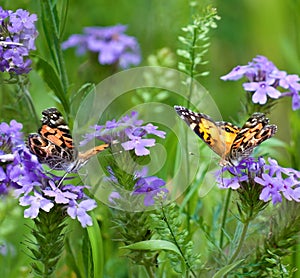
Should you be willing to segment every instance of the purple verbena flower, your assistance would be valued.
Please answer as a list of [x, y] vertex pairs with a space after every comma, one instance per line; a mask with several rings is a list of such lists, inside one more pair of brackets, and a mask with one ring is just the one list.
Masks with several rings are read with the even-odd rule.
[[23, 135], [21, 131], [22, 125], [14, 120], [9, 123], [0, 123], [0, 194], [6, 194], [12, 188], [14, 191], [13, 195], [18, 198], [21, 206], [30, 206], [24, 212], [25, 218], [36, 218], [41, 210], [48, 212], [56, 205], [63, 205], [66, 210], [74, 211], [74, 203], [78, 204], [76, 208], [77, 217], [84, 227], [90, 223], [89, 218], [82, 212], [92, 209], [92, 205], [85, 207], [89, 204], [96, 202], [88, 198], [83, 191], [88, 186], [60, 185], [61, 177], [55, 176], [51, 174], [46, 174], [36, 156], [30, 153], [29, 149], [25, 145]]
[[151, 147], [155, 145], [155, 139], [151, 138], [144, 138], [148, 135], [154, 135], [165, 139], [165, 132], [157, 129], [159, 128], [150, 123], [143, 125], [143, 121], [138, 119], [138, 113], [134, 111], [130, 114], [123, 117], [118, 121], [115, 120], [107, 121], [105, 125], [96, 125], [92, 127], [95, 131], [89, 134], [86, 134], [83, 141], [79, 142], [81, 146], [96, 138], [102, 141], [109, 143], [116, 141], [120, 142], [124, 150], [134, 150], [137, 156], [142, 156], [147, 155], [151, 152], [146, 147]]
[[40, 182], [46, 175], [43, 174], [43, 170], [36, 157], [30, 153], [25, 144], [23, 140], [23, 135], [21, 131], [22, 125], [14, 120], [12, 120], [9, 125], [4, 122], [0, 124], [0, 168], [1, 178], [0, 182], [1, 186], [0, 189], [0, 193], [7, 193], [9, 188], [17, 188], [21, 195], [21, 188], [25, 187], [27, 192], [30, 186], [35, 182]]
[[97, 205], [95, 201], [91, 199], [86, 199], [88, 200], [84, 200], [79, 203], [75, 201], [71, 201], [69, 207], [68, 205], [67, 211], [68, 215], [73, 219], [78, 219], [82, 226], [82, 227], [91, 226], [93, 225], [91, 217], [87, 214], [87, 211], [90, 211], [94, 209]]
[[45, 196], [53, 197], [56, 204], [67, 204], [71, 201], [69, 200], [73, 200], [77, 199], [77, 194], [75, 194], [67, 190], [66, 191], [62, 191], [60, 188], [56, 187], [55, 183], [53, 181], [49, 181], [50, 188], [46, 188], [43, 192]]
[[[228, 166], [220, 171], [218, 174], [217, 181], [221, 188], [228, 188], [237, 189], [243, 187], [246, 183], [252, 186], [259, 186], [257, 189], [261, 192], [259, 197], [261, 201], [267, 202], [271, 199], [274, 204], [281, 202], [283, 197], [289, 201], [293, 200], [300, 203], [300, 172], [291, 168], [284, 168], [278, 165], [276, 160], [269, 158], [268, 160], [268, 164], [260, 157], [256, 162], [252, 157], [244, 160], [237, 166]], [[233, 177], [228, 178], [223, 176], [225, 171], [229, 171]]]
[[[300, 79], [298, 75], [294, 74], [289, 75], [285, 71], [281, 71], [277, 69], [275, 65], [264, 56], [257, 56], [250, 62], [246, 65], [240, 66], [235, 67], [230, 73], [221, 77], [222, 80], [237, 80], [245, 76], [248, 81], [242, 85], [246, 91], [253, 93], [252, 98], [253, 103], [257, 103], [263, 105], [267, 103], [268, 99], [276, 99], [288, 96], [292, 97], [292, 109], [296, 110], [300, 108], [300, 98], [299, 94], [300, 88]], [[289, 90], [285, 92], [284, 90]]]
[[226, 75], [222, 76], [221, 79], [225, 81], [228, 80], [238, 80], [245, 76], [247, 74], [255, 74], [255, 70], [250, 67], [252, 66], [247, 65], [243, 65], [245, 66], [237, 66], [234, 68], [233, 68], [231, 72]]
[[270, 79], [266, 81], [244, 83], [243, 86], [246, 91], [249, 91], [254, 92], [252, 99], [253, 103], [258, 103], [262, 105], [266, 103], [267, 101], [267, 96], [271, 98], [276, 99], [282, 94], [272, 86], [274, 84], [274, 80]]
[[168, 191], [165, 187], [164, 189], [165, 183], [165, 181], [157, 177], [153, 176], [148, 176], [150, 177], [143, 177], [138, 179], [135, 185], [134, 190], [132, 194], [136, 195], [140, 194], [145, 195], [144, 202], [144, 206], [149, 206], [154, 205], [155, 201], [155, 197], [158, 197], [158, 195], [162, 194], [164, 199], [165, 198], [165, 194], [169, 192]]
[[20, 198], [19, 201], [21, 206], [30, 206], [29, 208], [25, 209], [24, 213], [24, 217], [27, 218], [32, 218], [32, 219], [37, 217], [40, 209], [45, 210], [43, 211], [49, 212], [50, 210], [54, 205], [50, 200], [44, 197], [39, 193], [35, 190], [34, 195], [26, 195]]
[[0, 55], [1, 59], [0, 66], [0, 71], [4, 72], [8, 72], [18, 74], [22, 74], [27, 73], [31, 70], [30, 66], [32, 61], [28, 58], [30, 50], [35, 50], [35, 40], [38, 34], [34, 24], [37, 20], [37, 16], [34, 14], [29, 14], [29, 12], [25, 10], [19, 9], [15, 12], [9, 11], [5, 11], [0, 6], [0, 19], [1, 23], [0, 40]]
[[142, 128], [149, 134], [152, 134], [162, 138], [166, 138], [165, 137], [166, 132], [158, 130], [157, 131], [158, 127], [153, 125], [154, 124], [148, 123], [147, 125]]
[[138, 156], [142, 156], [147, 155], [151, 152], [145, 147], [151, 147], [155, 145], [155, 139], [144, 139], [138, 136], [135, 136], [131, 134], [128, 134], [128, 137], [130, 140], [121, 144], [123, 148], [127, 151], [128, 150], [133, 150], [134, 148], [135, 154]]
[[138, 65], [141, 59], [139, 46], [135, 38], [124, 34], [128, 26], [120, 25], [115, 26], [101, 27], [88, 27], [84, 28], [84, 35], [73, 35], [66, 41], [62, 44], [62, 48], [66, 49], [70, 47], [77, 47], [77, 54], [81, 55], [88, 51], [98, 53], [98, 59], [99, 63], [103, 65], [110, 64], [118, 64], [120, 68], [124, 69], [129, 67], [132, 65]]
[[281, 181], [278, 177], [273, 177], [265, 173], [263, 173], [261, 178], [259, 177], [255, 177], [255, 182], [263, 186], [263, 187], [262, 191], [260, 195], [260, 199], [266, 202], [268, 202], [271, 197], [273, 204], [275, 204], [282, 201], [282, 197], [280, 193], [281, 189]]

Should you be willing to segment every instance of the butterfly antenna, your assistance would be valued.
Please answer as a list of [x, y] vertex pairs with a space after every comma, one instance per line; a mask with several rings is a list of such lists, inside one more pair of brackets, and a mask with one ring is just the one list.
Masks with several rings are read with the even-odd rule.
[[59, 181], [57, 187], [59, 188], [63, 182], [65, 178], [66, 178], [69, 173], [70, 172], [65, 172], [61, 179]]

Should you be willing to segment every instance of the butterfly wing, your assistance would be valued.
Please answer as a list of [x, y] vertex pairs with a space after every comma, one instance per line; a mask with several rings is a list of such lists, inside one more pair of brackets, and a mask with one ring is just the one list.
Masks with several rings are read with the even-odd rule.
[[177, 113], [190, 127], [210, 148], [222, 158], [224, 158], [229, 151], [233, 141], [240, 129], [232, 124], [225, 122], [216, 122], [210, 117], [202, 113], [197, 113], [190, 110], [184, 107], [180, 106], [174, 106]]
[[71, 152], [67, 151], [59, 146], [54, 144], [48, 140], [44, 137], [37, 133], [33, 133], [28, 135], [28, 141], [27, 145], [31, 153], [35, 154], [38, 158], [39, 162], [46, 164], [52, 169], [63, 170], [67, 167], [64, 166], [66, 161], [73, 161], [73, 155]]
[[42, 126], [39, 130], [39, 132], [43, 137], [48, 139], [49, 141], [58, 146], [67, 150], [74, 149], [74, 145], [70, 130], [63, 117], [61, 113], [55, 108], [48, 108], [43, 111]]
[[238, 162], [247, 157], [252, 153], [253, 149], [264, 141], [270, 138], [276, 133], [277, 129], [277, 125], [269, 125], [269, 119], [262, 113], [253, 113], [251, 117], [247, 121], [236, 136], [233, 142], [229, 153], [226, 159], [232, 164], [237, 166]]
[[49, 165], [52, 169], [59, 170], [65, 170], [69, 168], [68, 165], [74, 161], [77, 157], [78, 152], [74, 146], [72, 137], [68, 126], [64, 120], [61, 113], [55, 108], [48, 108], [43, 111], [42, 126], [37, 133], [30, 134], [28, 138], [28, 144], [29, 150], [37, 156], [40, 162]]

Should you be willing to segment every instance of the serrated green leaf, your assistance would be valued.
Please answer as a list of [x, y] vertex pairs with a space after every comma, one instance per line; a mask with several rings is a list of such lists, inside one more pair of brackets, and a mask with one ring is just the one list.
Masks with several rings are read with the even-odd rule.
[[224, 267], [222, 268], [216, 273], [214, 275], [212, 278], [221, 278], [225, 276], [227, 274], [233, 269], [245, 260], [243, 259], [241, 260], [240, 260]]
[[58, 67], [58, 62], [56, 50], [57, 47], [61, 47], [58, 45], [59, 27], [59, 21], [57, 17], [55, 6], [55, 4], [53, 8], [51, 1], [47, 0], [44, 0], [39, 3], [41, 3], [42, 19], [43, 28], [45, 33], [45, 37], [47, 41], [51, 56], [56, 66], [57, 69]]

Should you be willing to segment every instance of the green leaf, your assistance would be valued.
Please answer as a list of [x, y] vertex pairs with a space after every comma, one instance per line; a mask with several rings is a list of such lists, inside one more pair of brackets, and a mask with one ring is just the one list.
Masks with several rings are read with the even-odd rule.
[[52, 6], [52, 2], [48, 0], [44, 0], [40, 2], [41, 4], [42, 18], [41, 16], [44, 31], [48, 46], [50, 50], [50, 55], [51, 55], [56, 67], [56, 69], [59, 69], [59, 64], [57, 54], [57, 49], [60, 48], [59, 41], [59, 22], [56, 11], [56, 5]]
[[68, 255], [67, 256], [67, 260], [68, 264], [75, 273], [77, 278], [81, 278], [82, 276], [80, 272], [79, 265], [77, 261], [76, 263], [76, 259], [71, 247], [71, 244], [69, 239], [66, 239], [65, 243], [65, 247]]
[[216, 272], [212, 278], [221, 278], [225, 276], [227, 274], [238, 265], [244, 261], [244, 259], [243, 259], [241, 260], [240, 260], [224, 267], [222, 268], [217, 272]]
[[[93, 277], [97, 278], [99, 278], [103, 277], [104, 267], [104, 260], [103, 247], [102, 234], [96, 218], [94, 213], [92, 212], [91, 211], [90, 216], [91, 216], [93, 221], [93, 225], [88, 227], [87, 226], [87, 230], [91, 246], [92, 252], [93, 262]], [[92, 276], [88, 275], [88, 277], [92, 277]]]
[[179, 62], [178, 65], [178, 69], [184, 72], [186, 72], [187, 68], [185, 64], [181, 62]]
[[69, 107], [67, 99], [63, 89], [63, 86], [60, 79], [52, 65], [42, 58], [43, 57], [36, 56], [38, 59], [37, 66], [37, 70], [40, 71], [41, 75], [43, 79], [49, 87], [52, 90], [63, 106], [66, 112], [68, 112], [68, 107]]
[[[53, 4], [51, 0], [44, 0], [40, 1], [41, 11], [41, 17], [46, 40], [47, 40], [47, 45], [49, 49], [51, 61], [54, 63], [55, 71], [59, 77], [61, 81], [61, 86], [63, 89], [63, 93], [66, 94], [68, 87], [68, 82], [66, 70], [61, 47], [59, 17], [58, 19], [56, 3], [55, 1]], [[64, 100], [60, 98], [65, 110], [65, 112], [70, 113], [69, 103]]]
[[78, 103], [81, 103], [86, 96], [90, 93], [94, 91], [95, 91], [95, 84], [91, 83], [84, 83], [79, 89], [72, 97], [70, 102], [72, 103], [76, 101], [78, 101]]
[[177, 52], [178, 55], [187, 59], [188, 60], [192, 59], [191, 58], [191, 54], [186, 50], [178, 49]]
[[124, 249], [136, 250], [151, 251], [169, 251], [173, 252], [178, 255], [181, 261], [182, 265], [183, 273], [185, 273], [186, 265], [185, 266], [185, 261], [180, 251], [176, 245], [171, 242], [163, 240], [149, 240], [147, 241], [143, 241], [139, 242], [129, 245], [121, 247], [119, 248]]

